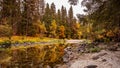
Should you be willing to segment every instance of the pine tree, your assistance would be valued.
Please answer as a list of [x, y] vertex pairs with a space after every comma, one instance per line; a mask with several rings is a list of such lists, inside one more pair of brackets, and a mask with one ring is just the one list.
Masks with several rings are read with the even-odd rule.
[[[21, 26], [18, 27], [19, 31], [22, 35], [27, 35], [25, 36], [30, 35], [31, 36], [36, 34], [37, 32], [36, 27], [34, 25], [35, 22], [40, 19], [41, 13], [40, 15], [41, 12], [39, 11], [43, 11], [39, 8], [43, 7], [42, 8], [44, 7], [38, 3], [40, 3], [40, 0], [23, 0], [22, 4], [23, 3], [25, 3], [21, 5], [23, 5], [22, 12], [22, 19], [20, 23], [18, 24]], [[43, 0], [42, 1], [43, 3]]]
[[52, 19], [55, 19], [56, 17], [56, 8], [54, 3], [52, 3], [51, 6], [51, 11]]
[[67, 12], [65, 7], [63, 5], [61, 8], [61, 18], [62, 22], [61, 20], [61, 25], [65, 25], [66, 24]]
[[57, 16], [57, 20], [56, 20], [59, 26], [60, 24], [61, 26], [61, 12], [58, 8]]
[[73, 24], [73, 7], [71, 6], [68, 12], [69, 22], [71, 27]]
[[47, 31], [49, 32], [50, 29], [49, 28], [50, 25], [52, 20], [51, 10], [49, 4], [47, 2], [45, 9], [45, 13], [44, 13], [42, 21], [44, 21]]

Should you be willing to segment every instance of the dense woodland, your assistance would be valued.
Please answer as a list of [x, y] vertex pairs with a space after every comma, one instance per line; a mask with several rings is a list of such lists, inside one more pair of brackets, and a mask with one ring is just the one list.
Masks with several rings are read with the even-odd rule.
[[81, 14], [77, 14], [77, 18], [76, 19], [73, 15], [73, 6], [78, 4], [78, 1], [76, 0], [70, 0], [67, 2], [71, 4], [71, 6], [67, 12], [66, 8], [63, 6], [60, 8], [62, 9], [56, 10], [56, 7], [54, 3], [50, 4], [45, 4], [45, 1], [43, 0], [0, 0], [0, 36], [6, 36], [10, 38], [10, 37], [15, 35], [20, 36], [34, 36], [41, 37], [60, 38], [68, 38], [79, 39], [83, 38], [87, 39], [91, 39], [99, 41], [103, 40], [106, 41], [120, 41], [120, 18], [120, 8], [119, 10], [120, 5], [120, 1], [116, 0], [83, 0], [81, 4], [82, 4], [83, 7], [85, 7], [87, 8], [83, 10], [86, 12], [86, 15]]

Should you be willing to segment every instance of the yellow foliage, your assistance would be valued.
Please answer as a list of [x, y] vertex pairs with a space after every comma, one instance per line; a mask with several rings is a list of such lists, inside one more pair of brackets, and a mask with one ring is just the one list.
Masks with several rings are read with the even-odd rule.
[[78, 36], [81, 36], [82, 34], [82, 32], [80, 30], [78, 33]]
[[80, 28], [80, 24], [78, 23], [76, 23], [76, 28], [79, 29]]
[[57, 25], [55, 20], [53, 20], [50, 27], [51, 30], [56, 30], [57, 29]]
[[50, 37], [56, 37], [56, 35], [57, 25], [55, 20], [54, 19], [51, 23], [50, 28], [50, 34], [51, 32]]
[[109, 37], [113, 37], [114, 35], [114, 34], [111, 30], [109, 31], [108, 31], [106, 35]]
[[89, 33], [90, 32], [90, 28], [87, 28], [87, 32]]
[[65, 28], [62, 24], [59, 28], [59, 32], [60, 30], [59, 35], [60, 38], [64, 38], [65, 36]]
[[101, 39], [105, 37], [102, 35], [98, 35], [98, 39]]
[[[62, 42], [62, 40], [51, 38], [44, 37], [44, 38], [35, 37], [23, 36], [12, 36], [11, 41], [11, 43], [20, 43], [31, 42], [35, 43], [33, 42], [48, 42], [57, 43], [58, 45], [58, 41], [61, 42]], [[10, 40], [6, 37], [1, 37], [0, 40], [0, 44], [6, 42], [4, 41]]]

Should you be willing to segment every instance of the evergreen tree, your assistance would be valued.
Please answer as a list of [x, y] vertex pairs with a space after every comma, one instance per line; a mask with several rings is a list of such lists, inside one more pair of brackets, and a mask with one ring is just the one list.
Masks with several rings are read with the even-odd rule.
[[[33, 0], [35, 1], [31, 0], [23, 0], [24, 5], [23, 3], [22, 6], [23, 4], [22, 13], [22, 19], [20, 23], [19, 22], [19, 27], [18, 28], [20, 33], [18, 34], [26, 35], [30, 35], [31, 36], [37, 34], [37, 31], [35, 26], [34, 25], [35, 22], [40, 19], [40, 13], [41, 9], [38, 9], [42, 6], [40, 4], [39, 6], [40, 0]], [[23, 31], [23, 29], [24, 29], [24, 30]]]
[[61, 25], [61, 21], [62, 23], [61, 18], [61, 12], [58, 8], [57, 17], [57, 21], [58, 25]]
[[74, 24], [73, 18], [74, 20], [73, 15], [73, 10], [72, 6], [71, 6], [68, 12], [68, 16], [67, 20], [68, 18], [68, 23], [66, 24], [68, 24], [66, 28], [66, 34], [68, 35], [65, 35], [69, 38], [72, 37], [74, 33], [73, 32], [73, 24], [74, 26], [73, 22]]
[[52, 3], [51, 6], [51, 11], [52, 19], [55, 19], [56, 17], [56, 8], [54, 3]]
[[61, 8], [61, 25], [65, 25], [66, 23], [67, 12], [65, 7], [63, 5]]
[[70, 26], [74, 25], [73, 24], [73, 10], [72, 6], [71, 6], [68, 12], [69, 20]]
[[49, 28], [50, 25], [52, 20], [51, 10], [48, 3], [47, 3], [45, 8], [45, 12], [43, 16], [43, 20], [41, 20], [45, 22], [45, 25], [48, 32], [49, 32], [50, 29]]

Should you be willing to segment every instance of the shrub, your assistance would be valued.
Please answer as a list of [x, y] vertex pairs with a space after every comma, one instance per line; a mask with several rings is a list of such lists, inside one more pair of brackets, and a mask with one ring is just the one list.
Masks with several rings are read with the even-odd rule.
[[94, 47], [96, 48], [90, 48], [90, 52], [99, 52], [101, 49], [98, 47]]

